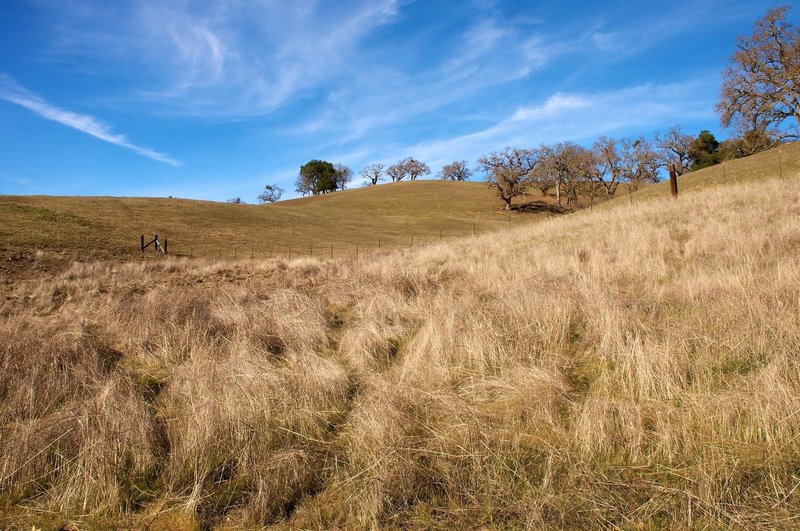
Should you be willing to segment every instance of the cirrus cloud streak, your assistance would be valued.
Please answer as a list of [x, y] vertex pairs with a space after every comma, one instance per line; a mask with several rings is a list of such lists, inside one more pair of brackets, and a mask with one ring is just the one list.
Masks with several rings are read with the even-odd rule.
[[0, 99], [10, 102], [25, 108], [41, 117], [126, 149], [145, 157], [177, 167], [182, 166], [181, 162], [168, 155], [156, 151], [150, 148], [137, 145], [130, 142], [125, 135], [113, 133], [109, 126], [91, 116], [72, 112], [53, 105], [21, 86], [6, 75], [0, 74]]

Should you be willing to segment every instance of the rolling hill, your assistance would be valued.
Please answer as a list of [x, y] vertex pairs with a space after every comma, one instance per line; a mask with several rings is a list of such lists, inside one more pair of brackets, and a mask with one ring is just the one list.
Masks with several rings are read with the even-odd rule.
[[[800, 414], [800, 262], [800, 176], [796, 169], [767, 179], [769, 153], [728, 165], [737, 182], [712, 187], [717, 169], [685, 178], [683, 195], [674, 202], [660, 185], [579, 213], [412, 249], [398, 248], [349, 261], [302, 257], [265, 260], [167, 259], [74, 263], [67, 271], [10, 284], [0, 301], [0, 528], [56, 528], [71, 521], [80, 528], [212, 529], [519, 528], [611, 529], [779, 529], [796, 527], [800, 510]], [[349, 199], [343, 195], [302, 200], [297, 208]]]
[[[494, 194], [481, 182], [416, 181], [387, 184], [285, 201], [270, 205], [244, 205], [180, 199], [101, 197], [0, 196], [0, 268], [9, 283], [14, 276], [59, 270], [75, 260], [126, 259], [155, 256], [138, 251], [140, 234], [149, 239], [156, 234], [168, 240], [170, 253], [179, 256], [229, 258], [314, 256], [329, 258], [351, 257], [376, 250], [439, 242], [444, 239], [486, 233], [565, 211], [555, 208], [553, 197], [542, 198], [537, 191], [521, 201], [530, 207], [506, 216]], [[681, 193], [716, 185], [754, 181], [770, 176], [788, 175], [800, 169], [800, 144], [788, 144], [779, 148], [679, 177]], [[623, 183], [615, 199], [592, 205], [605, 210], [627, 202], [645, 201], [669, 194], [668, 182], [644, 187], [629, 196]], [[579, 206], [588, 206], [585, 197]]]
[[[7, 249], [73, 250], [100, 257], [137, 255], [140, 234], [150, 237], [155, 234], [169, 240], [172, 253], [177, 255], [241, 257], [253, 254], [258, 257], [310, 254], [312, 246], [320, 254], [330, 255], [332, 244], [334, 256], [353, 254], [358, 243], [362, 250], [378, 247], [410, 246], [413, 238], [416, 243], [489, 231], [507, 224], [508, 220], [499, 210], [500, 203], [483, 183], [428, 181], [414, 181], [389, 184], [285, 201], [269, 205], [245, 205], [177, 199], [103, 197], [0, 196], [0, 240]], [[540, 214], [548, 212], [551, 201], [538, 203]], [[512, 218], [528, 218], [537, 214], [513, 213]]]

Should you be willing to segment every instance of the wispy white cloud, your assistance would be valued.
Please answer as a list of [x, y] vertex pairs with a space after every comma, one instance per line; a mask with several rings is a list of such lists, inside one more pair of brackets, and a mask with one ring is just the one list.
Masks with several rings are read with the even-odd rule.
[[[546, 38], [535, 31], [517, 26], [512, 22], [485, 15], [476, 18], [455, 32], [448, 43], [437, 50], [437, 58], [428, 58], [425, 63], [416, 64], [414, 69], [405, 69], [391, 62], [365, 64], [362, 59], [347, 69], [347, 82], [331, 91], [323, 110], [287, 131], [302, 136], [324, 131], [332, 141], [343, 143], [371, 139], [375, 132], [408, 128], [417, 120], [430, 122], [430, 117], [449, 106], [471, 101], [481, 102], [473, 108], [473, 112], [487, 112], [491, 101], [498, 99], [497, 88], [528, 78], [574, 47], [563, 41]], [[426, 55], [429, 43], [415, 45], [409, 43], [402, 54], [409, 57]]]
[[[50, 21], [54, 55], [59, 58], [104, 60], [104, 68], [119, 69], [122, 63], [139, 78], [126, 80], [127, 91], [119, 98], [142, 101], [150, 112], [172, 115], [191, 115], [224, 120], [264, 116], [311, 95], [313, 100], [330, 94], [331, 114], [347, 127], [350, 139], [400, 118], [423, 114], [483, 89], [523, 78], [547, 63], [557, 52], [558, 43], [548, 42], [511, 21], [488, 15], [477, 16], [456, 30], [452, 42], [439, 48], [435, 34], [396, 43], [394, 48], [364, 46], [365, 40], [377, 35], [381, 28], [403, 20], [404, 0], [372, 0], [333, 4], [316, 0], [290, 2], [222, 0], [205, 4], [186, 2], [137, 2], [127, 9], [114, 4], [96, 4], [89, 8], [61, 11]], [[433, 59], [428, 56], [435, 45], [443, 56]], [[300, 124], [297, 131], [314, 130], [314, 124]], [[318, 121], [318, 113], [308, 120]]]
[[58, 107], [51, 104], [24, 88], [4, 74], [0, 74], [0, 99], [16, 104], [25, 108], [44, 118], [74, 129], [109, 143], [125, 148], [145, 157], [174, 166], [182, 166], [181, 162], [167, 155], [146, 147], [139, 146], [130, 142], [125, 135], [112, 133], [110, 127], [91, 116], [75, 113]]
[[99, 3], [83, 9], [63, 9], [50, 19], [51, 53], [57, 59], [98, 61], [106, 71], [115, 70], [125, 80], [126, 92], [118, 96], [127, 102], [139, 101], [147, 105], [148, 111], [172, 115], [209, 117], [223, 120], [256, 117], [268, 114], [325, 82], [339, 78], [358, 51], [357, 44], [375, 29], [396, 19], [401, 0], [377, 0], [344, 4], [304, 0], [293, 2], [221, 0], [207, 3], [183, 2], [136, 2], [123, 4]]
[[32, 183], [31, 183], [30, 179], [20, 178], [3, 174], [4, 173], [0, 173], [0, 180], [10, 182], [23, 187], [30, 188]]

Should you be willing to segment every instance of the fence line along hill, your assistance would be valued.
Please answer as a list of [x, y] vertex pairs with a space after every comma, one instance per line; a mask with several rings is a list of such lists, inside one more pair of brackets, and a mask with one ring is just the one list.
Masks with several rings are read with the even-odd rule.
[[[5, 249], [82, 251], [91, 257], [134, 256], [142, 233], [149, 238], [156, 234], [169, 239], [171, 252], [178, 255], [240, 257], [253, 253], [262, 259], [268, 255], [308, 254], [312, 247], [329, 254], [331, 244], [336, 257], [352, 251], [357, 243], [364, 249], [380, 244], [387, 247], [408, 246], [412, 242], [430, 242], [445, 237], [461, 236], [493, 230], [509, 222], [500, 211], [501, 203], [482, 182], [415, 181], [387, 184], [262, 205], [235, 204], [178, 199], [108, 197], [0, 196], [0, 239]], [[534, 194], [525, 200], [539, 206], [537, 214], [512, 212], [512, 221], [549, 214], [553, 199]]]

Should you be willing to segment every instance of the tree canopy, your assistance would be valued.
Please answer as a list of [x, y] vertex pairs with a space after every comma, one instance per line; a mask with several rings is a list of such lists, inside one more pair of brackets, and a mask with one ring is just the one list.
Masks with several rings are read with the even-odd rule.
[[430, 169], [428, 165], [413, 158], [414, 157], [409, 157], [398, 162], [386, 168], [385, 173], [391, 178], [392, 182], [397, 182], [402, 181], [405, 177], [409, 177], [411, 180], [415, 180], [421, 175], [426, 174], [430, 174]]
[[415, 180], [421, 175], [426, 174], [430, 174], [431, 171], [428, 165], [415, 159], [411, 157], [404, 160], [403, 163], [409, 176], [410, 180]]
[[455, 161], [449, 164], [444, 165], [438, 175], [442, 180], [463, 181], [469, 180], [473, 172], [469, 168], [466, 160], [461, 160], [459, 161]]
[[365, 166], [361, 171], [360, 174], [364, 179], [364, 185], [377, 185], [379, 181], [384, 180], [385, 165], [378, 163]]
[[331, 162], [314, 159], [301, 166], [298, 178], [296, 182], [296, 191], [302, 195], [313, 194], [313, 195], [322, 194], [345, 188], [346, 184], [351, 180], [352, 172], [348, 167], [338, 164], [335, 165]]
[[764, 131], [779, 139], [799, 138], [798, 127], [800, 120], [800, 31], [784, 19], [790, 6], [783, 6], [768, 10], [764, 18], [756, 20], [752, 36], [737, 36], [737, 49], [731, 57], [730, 64], [724, 71], [720, 99], [715, 108], [720, 115], [723, 127], [732, 127], [740, 136], [751, 130]]
[[493, 152], [479, 159], [477, 163], [477, 170], [486, 174], [486, 179], [489, 187], [495, 190], [500, 198], [504, 201], [506, 210], [511, 210], [513, 198], [524, 194], [532, 173], [538, 162], [536, 150], [506, 147], [502, 152]]
[[265, 186], [265, 190], [260, 194], [258, 196], [258, 200], [262, 203], [273, 203], [279, 201], [284, 191], [282, 188], [276, 185], [269, 184]]
[[720, 162], [718, 151], [719, 151], [720, 143], [710, 131], [706, 130], [702, 130], [694, 140], [690, 143], [689, 150], [689, 156], [691, 163], [691, 170], [693, 171], [711, 166]]
[[690, 135], [684, 133], [678, 125], [669, 128], [665, 133], [657, 133], [655, 136], [655, 143], [658, 148], [662, 150], [662, 156], [665, 163], [675, 165], [678, 175], [688, 172], [690, 167], [689, 147], [693, 139]]

